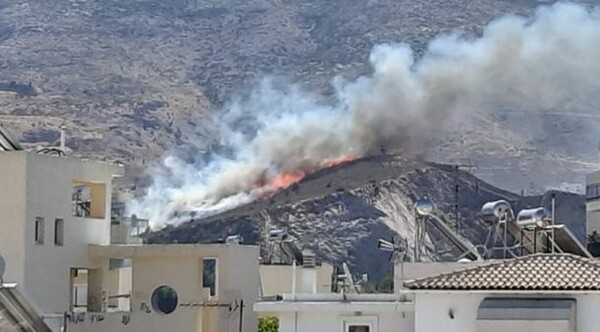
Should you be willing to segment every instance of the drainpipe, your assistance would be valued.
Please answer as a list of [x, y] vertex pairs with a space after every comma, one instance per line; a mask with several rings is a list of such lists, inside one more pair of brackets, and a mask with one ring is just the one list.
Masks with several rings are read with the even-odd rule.
[[292, 265], [293, 269], [292, 270], [292, 295], [295, 297], [297, 285], [297, 263], [295, 259], [294, 258]]

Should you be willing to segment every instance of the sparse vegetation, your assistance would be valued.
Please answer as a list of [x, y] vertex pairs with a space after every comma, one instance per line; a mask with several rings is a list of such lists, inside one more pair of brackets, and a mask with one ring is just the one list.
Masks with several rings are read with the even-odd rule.
[[279, 328], [279, 321], [277, 317], [263, 317], [259, 319], [259, 325], [258, 332], [278, 332]]

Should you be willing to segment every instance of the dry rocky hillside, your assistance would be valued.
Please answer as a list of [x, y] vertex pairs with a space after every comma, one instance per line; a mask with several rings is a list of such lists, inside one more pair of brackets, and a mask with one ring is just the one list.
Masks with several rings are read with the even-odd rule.
[[[159, 160], [166, 151], [189, 146], [199, 150], [216, 139], [210, 115], [265, 75], [276, 75], [319, 91], [325, 99], [331, 91], [328, 83], [336, 74], [351, 78], [369, 72], [367, 59], [374, 44], [408, 42], [419, 56], [430, 39], [438, 34], [458, 30], [469, 35], [478, 35], [486, 23], [506, 13], [528, 15], [537, 6], [555, 1], [515, 0], [218, 0], [0, 0], [0, 122], [14, 132], [27, 148], [57, 144], [60, 126], [66, 126], [70, 154], [99, 159], [119, 160], [132, 168], [125, 183], [130, 183], [143, 174], [140, 170]], [[438, 204], [440, 217], [451, 224], [455, 222], [453, 205], [458, 196], [463, 234], [477, 244], [481, 242], [486, 230], [474, 215], [484, 201], [502, 197], [510, 200], [517, 206], [536, 206], [543, 198], [539, 196], [523, 197], [497, 188], [449, 166], [380, 155], [309, 175], [302, 182], [269, 198], [205, 220], [187, 223], [178, 228], [170, 227], [150, 237], [153, 242], [177, 241], [184, 242], [214, 241], [229, 234], [243, 233], [248, 242], [261, 243], [266, 227], [286, 225], [299, 244], [310, 243], [321, 257], [333, 262], [349, 261], [360, 272], [383, 273], [379, 267], [387, 263], [387, 255], [376, 252], [375, 239], [398, 234], [411, 238], [412, 204], [416, 198], [426, 194]], [[462, 162], [468, 158], [477, 166], [472, 171], [502, 188], [530, 193], [565, 182], [582, 183], [584, 173], [596, 168], [594, 149], [581, 136], [598, 125], [598, 118], [570, 118], [562, 114], [545, 115], [538, 120], [505, 111], [480, 115], [472, 127], [460, 129], [424, 153], [430, 161]], [[582, 224], [582, 197], [563, 193], [559, 200], [559, 220]], [[455, 259], [457, 252], [432, 229], [428, 246], [446, 253], [433, 259]], [[548, 129], [548, 135], [532, 142], [521, 135], [531, 124]], [[453, 191], [457, 183], [461, 191], [457, 197]], [[579, 237], [585, 232], [577, 227]]]
[[[211, 242], [222, 240], [230, 235], [242, 234], [246, 243], [262, 244], [263, 254], [268, 246], [266, 235], [270, 228], [287, 228], [293, 240], [302, 248], [311, 248], [316, 252], [319, 259], [337, 264], [346, 261], [354, 268], [356, 273], [369, 273], [374, 280], [381, 278], [389, 266], [388, 259], [389, 254], [377, 250], [377, 239], [402, 236], [412, 246], [415, 231], [413, 206], [415, 201], [422, 197], [430, 197], [436, 204], [436, 215], [452, 227], [456, 227], [456, 202], [458, 206], [460, 234], [476, 245], [484, 243], [488, 230], [487, 225], [478, 218], [478, 211], [485, 202], [500, 199], [508, 199], [517, 213], [522, 208], [544, 206], [551, 208], [550, 192], [543, 196], [520, 196], [500, 189], [480, 180], [468, 173], [449, 166], [388, 155], [381, 155], [358, 160], [311, 174], [300, 182], [270, 197], [206, 219], [193, 220], [176, 227], [170, 226], [149, 236], [150, 242], [157, 243], [173, 242], [186, 243]], [[583, 197], [579, 195], [557, 192], [556, 217], [559, 222], [566, 224], [582, 242], [585, 236], [585, 207]], [[436, 229], [428, 224], [427, 257], [432, 260], [457, 260], [461, 253]]]
[[[437, 34], [457, 30], [476, 35], [487, 22], [506, 13], [529, 14], [535, 7], [553, 1], [517, 0], [445, 0], [441, 1], [385, 0], [352, 1], [330, 0], [235, 0], [215, 1], [193, 0], [72, 0], [66, 1], [0, 0], [0, 121], [32, 147], [57, 143], [59, 126], [64, 125], [68, 132], [67, 146], [76, 154], [88, 157], [117, 159], [133, 167], [144, 167], [157, 160], [165, 151], [187, 145], [201, 148], [215, 139], [209, 118], [210, 113], [264, 74], [273, 74], [314, 87], [327, 95], [327, 83], [336, 74], [352, 77], [368, 71], [367, 57], [374, 44], [408, 42], [419, 54], [430, 39]], [[589, 150], [562, 145], [562, 150], [547, 149], [545, 144], [512, 137], [512, 132], [502, 126], [508, 122], [528, 122], [522, 118], [482, 117], [482, 126], [440, 143], [431, 153], [431, 159], [455, 163], [459, 157], [471, 157], [480, 167], [474, 170], [484, 177], [511, 189], [540, 189], [562, 182], [582, 182], [581, 174], [595, 167]], [[582, 130], [580, 123], [558, 128], [575, 141]], [[533, 168], [532, 163], [541, 161], [551, 166], [524, 181]], [[560, 117], [545, 119], [551, 127], [565, 121]]]

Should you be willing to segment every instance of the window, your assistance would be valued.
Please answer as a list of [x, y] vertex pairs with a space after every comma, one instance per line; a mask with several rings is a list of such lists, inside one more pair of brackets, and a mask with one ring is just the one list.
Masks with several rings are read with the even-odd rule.
[[370, 326], [368, 325], [349, 325], [348, 330], [348, 332], [370, 332]]
[[217, 260], [214, 258], [207, 258], [203, 260], [203, 270], [202, 287], [211, 289], [209, 293], [211, 297], [216, 297], [217, 269]]
[[176, 308], [178, 304], [178, 296], [175, 290], [168, 286], [160, 286], [154, 290], [151, 300], [152, 305], [155, 310], [163, 314], [169, 314], [173, 312]]
[[351, 317], [343, 317], [343, 332], [377, 332], [377, 324], [378, 320], [376, 316], [355, 316]]
[[54, 244], [58, 246], [62, 246], [64, 243], [64, 220], [62, 219], [55, 219], [54, 238]]
[[40, 217], [36, 217], [35, 222], [35, 243], [38, 244], [44, 244], [44, 218]]
[[85, 218], [94, 218], [101, 219], [105, 218], [106, 212], [106, 185], [102, 183], [94, 183], [74, 181], [72, 191], [73, 216]]
[[89, 270], [80, 268], [71, 268], [70, 272], [71, 278], [71, 310], [77, 312], [83, 312], [88, 311]]
[[592, 184], [586, 186], [586, 199], [589, 200], [595, 200], [599, 198], [600, 198], [600, 184]]

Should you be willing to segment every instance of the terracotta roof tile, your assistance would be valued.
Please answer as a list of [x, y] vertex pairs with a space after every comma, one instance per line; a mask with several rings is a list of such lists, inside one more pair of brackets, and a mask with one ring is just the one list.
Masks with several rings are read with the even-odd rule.
[[493, 261], [488, 264], [448, 273], [405, 282], [405, 287], [410, 289], [449, 290], [600, 290], [600, 261], [570, 254], [536, 254], [513, 259], [498, 261]]

